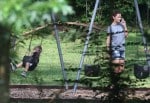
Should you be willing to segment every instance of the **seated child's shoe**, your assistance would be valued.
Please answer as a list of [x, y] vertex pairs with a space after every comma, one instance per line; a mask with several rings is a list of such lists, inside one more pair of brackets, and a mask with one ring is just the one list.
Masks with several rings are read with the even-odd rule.
[[27, 74], [24, 70], [21, 74], [21, 76], [26, 77], [27, 77]]
[[14, 63], [10, 63], [10, 67], [12, 71], [15, 71], [17, 68], [15, 64]]

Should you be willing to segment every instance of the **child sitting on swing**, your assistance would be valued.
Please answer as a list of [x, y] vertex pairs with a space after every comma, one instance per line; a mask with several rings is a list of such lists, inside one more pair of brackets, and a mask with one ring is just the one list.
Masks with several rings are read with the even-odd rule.
[[30, 71], [34, 70], [37, 66], [37, 65], [39, 62], [39, 58], [42, 51], [42, 47], [40, 46], [35, 46], [33, 49], [32, 53], [30, 54], [32, 55], [27, 56], [26, 54], [23, 58], [21, 63], [20, 61], [20, 63], [16, 65], [12, 63], [11, 62], [12, 69], [13, 71], [18, 68], [23, 67], [24, 69], [24, 71], [20, 74], [24, 77], [28, 76], [27, 75], [27, 72]]

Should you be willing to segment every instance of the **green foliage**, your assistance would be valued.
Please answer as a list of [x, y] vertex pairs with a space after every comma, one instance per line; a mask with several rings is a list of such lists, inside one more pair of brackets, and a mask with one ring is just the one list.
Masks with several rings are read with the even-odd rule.
[[[105, 97], [108, 101], [108, 103], [124, 103], [125, 100], [129, 93], [128, 88], [135, 87], [148, 87], [150, 84], [149, 78], [145, 79], [136, 79], [133, 73], [133, 65], [136, 63], [143, 65], [146, 62], [142, 43], [141, 38], [138, 33], [130, 33], [126, 44], [126, 63], [124, 73], [116, 75], [113, 71], [113, 67], [108, 59], [110, 58], [105, 46], [106, 32], [93, 30], [91, 36], [90, 34], [90, 39], [87, 52], [85, 58], [84, 64], [95, 65], [95, 64], [100, 66], [100, 75], [96, 77], [89, 77], [85, 75], [83, 70], [81, 72], [81, 77], [79, 81], [79, 85], [84, 86], [89, 86], [95, 90], [100, 87], [105, 91], [109, 93], [109, 95]], [[41, 57], [39, 66], [37, 68], [34, 72], [30, 72], [28, 78], [24, 79], [25, 78], [18, 78], [18, 75], [20, 75], [21, 70], [16, 71], [15, 73], [11, 73], [11, 83], [18, 84], [37, 84], [60, 85], [64, 85], [61, 70], [59, 59], [57, 52], [57, 47], [54, 42], [54, 39], [50, 38], [46, 34], [46, 38], [44, 40], [42, 57]], [[65, 67], [67, 71], [67, 75], [69, 84], [70, 85], [74, 84], [82, 50], [86, 39], [86, 28], [81, 27], [77, 28], [72, 26], [65, 28], [66, 31], [60, 32], [60, 39], [63, 52], [64, 61]], [[135, 13], [133, 5], [133, 1], [129, 0], [102, 0], [101, 7], [98, 9], [95, 21], [95, 24], [104, 25], [111, 23], [110, 20], [112, 10], [118, 9], [123, 13], [123, 17], [128, 21], [126, 22], [135, 24]], [[71, 5], [75, 7], [76, 14], [69, 20], [73, 21], [75, 20], [81, 22], [89, 22], [92, 15], [93, 5], [95, 1], [87, 0], [88, 4], [86, 6], [85, 1], [75, 0], [77, 1], [70, 1]], [[36, 2], [35, 5], [31, 5], [31, 8], [29, 8], [32, 12], [32, 7], [35, 11], [31, 13], [33, 15], [29, 15], [29, 21], [32, 22], [32, 26], [36, 26], [39, 25], [39, 21], [41, 17], [40, 12], [34, 12], [40, 7], [39, 11], [45, 11], [45, 18], [49, 17], [46, 10], [41, 6], [44, 6], [44, 2]], [[25, 49], [21, 49], [18, 53], [20, 58], [24, 53]], [[58, 12], [61, 5], [57, 5], [57, 8], [53, 7], [53, 11]], [[39, 32], [41, 32], [49, 34], [48, 29], [42, 29], [44, 30]], [[32, 45], [38, 44], [37, 39], [33, 39], [35, 40]], [[147, 39], [149, 39], [149, 33], [148, 35], [149, 30], [147, 30]], [[144, 1], [141, 0], [140, 2], [143, 6]], [[88, 10], [85, 12], [85, 8]], [[29, 44], [29, 41], [25, 42]], [[51, 5], [55, 5], [55, 3]], [[63, 13], [64, 15], [67, 13]], [[137, 30], [132, 30], [135, 31]], [[84, 65], [83, 68], [84, 70]]]
[[[136, 18], [135, 18], [136, 16], [134, 4], [134, 0], [101, 0], [100, 6], [99, 7], [97, 11], [95, 22], [96, 24], [103, 25], [110, 24], [112, 11], [115, 10], [120, 10], [122, 14], [122, 15], [125, 19], [126, 20], [128, 25], [135, 26]], [[71, 20], [74, 21], [86, 22], [90, 22], [91, 16], [92, 16], [92, 12], [94, 8], [95, 0], [86, 0], [82, 1], [78, 0], [73, 0], [75, 1], [70, 1], [70, 3], [74, 9], [76, 14], [71, 17]], [[147, 21], [149, 22], [149, 4], [149, 0], [137, 0], [139, 5], [139, 8], [141, 12], [142, 19], [143, 21]], [[147, 19], [144, 18], [147, 17]], [[77, 15], [79, 16], [76, 16]]]
[[52, 12], [57, 13], [61, 12], [64, 16], [65, 15], [73, 13], [72, 7], [68, 5], [66, 0], [21, 0], [23, 1], [17, 0], [7, 0], [3, 1], [1, 0], [0, 2], [1, 6], [0, 13], [0, 23], [9, 27], [12, 28], [12, 31], [15, 32], [21, 31], [24, 27], [26, 28], [30, 28], [34, 25], [36, 25], [37, 26], [45, 23], [45, 21], [48, 22], [50, 22], [50, 13]]

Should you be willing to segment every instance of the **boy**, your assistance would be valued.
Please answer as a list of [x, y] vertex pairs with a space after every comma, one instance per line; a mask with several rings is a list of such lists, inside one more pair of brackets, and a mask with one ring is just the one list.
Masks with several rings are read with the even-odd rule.
[[39, 62], [39, 58], [42, 51], [42, 47], [40, 46], [35, 46], [31, 54], [32, 55], [27, 56], [25, 55], [22, 60], [22, 62], [20, 62], [20, 63], [16, 65], [12, 63], [11, 64], [11, 68], [13, 71], [18, 68], [23, 67], [24, 67], [24, 71], [20, 74], [24, 77], [28, 76], [27, 75], [27, 72], [30, 71], [34, 70]]

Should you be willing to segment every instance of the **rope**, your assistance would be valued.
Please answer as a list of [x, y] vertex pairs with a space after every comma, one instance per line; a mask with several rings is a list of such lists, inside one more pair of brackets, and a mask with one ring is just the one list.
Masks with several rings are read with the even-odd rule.
[[40, 46], [42, 46], [43, 41], [43, 37], [41, 37]]
[[[33, 38], [33, 34], [32, 33], [29, 45], [27, 50], [26, 55], [29, 55], [31, 51], [31, 47]], [[42, 46], [43, 41], [43, 37], [41, 37], [40, 46]]]
[[33, 35], [32, 33], [30, 41], [29, 46], [26, 53], [27, 54], [29, 55], [31, 50], [31, 46], [33, 37]]

